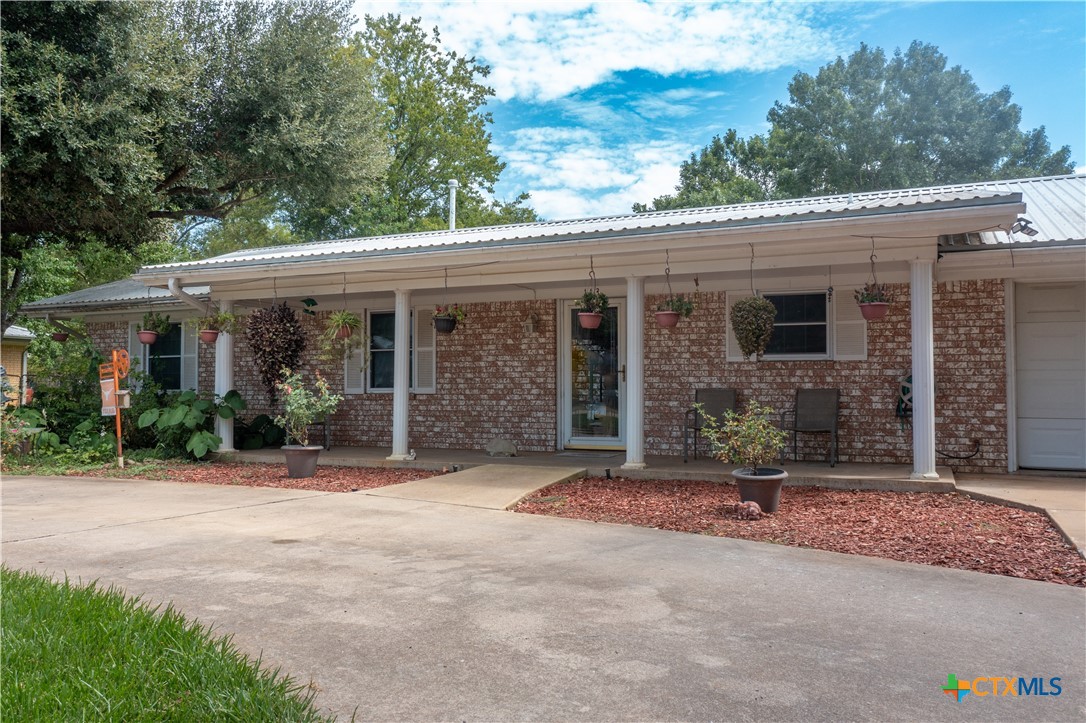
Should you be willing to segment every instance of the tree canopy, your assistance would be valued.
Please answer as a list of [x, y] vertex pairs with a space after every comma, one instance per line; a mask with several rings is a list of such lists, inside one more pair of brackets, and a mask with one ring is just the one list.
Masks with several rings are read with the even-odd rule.
[[418, 18], [407, 20], [393, 14], [365, 17], [365, 28], [354, 37], [351, 49], [374, 68], [377, 93], [383, 107], [383, 124], [390, 163], [384, 183], [372, 192], [356, 195], [349, 204], [317, 214], [292, 213], [295, 228], [308, 236], [367, 236], [447, 227], [448, 180], [458, 180], [457, 217], [460, 227], [537, 220], [533, 211], [522, 204], [528, 199], [526, 193], [507, 203], [493, 199], [494, 186], [505, 166], [490, 149], [492, 115], [483, 108], [494, 91], [483, 83], [491, 70], [486, 65], [442, 48], [438, 29], [427, 34]]
[[[776, 102], [768, 114], [770, 133], [742, 139], [731, 129], [683, 164], [676, 193], [655, 199], [651, 208], [658, 210], [683, 207], [988, 180], [1073, 172], [1068, 146], [1052, 151], [1043, 126], [1029, 131], [1020, 130], [1021, 108], [1012, 102], [1008, 86], [988, 95], [981, 92], [966, 69], [947, 66], [947, 60], [935, 46], [918, 42], [888, 58], [882, 50], [863, 45], [847, 59], [838, 58], [814, 74], [796, 73], [789, 85], [789, 103]], [[648, 206], [636, 204], [634, 211], [651, 210]]]
[[368, 66], [346, 47], [351, 19], [345, 0], [222, 3], [213, 1], [103, 3], [72, 0], [48, 3], [4, 3], [1, 32], [3, 57], [2, 152], [3, 329], [12, 323], [29, 269], [23, 258], [32, 249], [55, 244], [99, 243], [122, 251], [163, 236], [162, 222], [197, 217], [219, 219], [255, 198], [288, 199], [296, 208], [335, 206], [373, 187], [388, 163]]

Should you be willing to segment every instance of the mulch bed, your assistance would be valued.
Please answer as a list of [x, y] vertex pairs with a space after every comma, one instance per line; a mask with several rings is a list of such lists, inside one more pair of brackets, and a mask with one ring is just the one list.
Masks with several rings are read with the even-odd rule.
[[621, 479], [589, 478], [550, 486], [525, 499], [514, 509], [519, 512], [632, 525], [820, 549], [1086, 587], [1086, 561], [1066, 542], [1044, 514], [974, 500], [955, 494], [836, 490], [813, 487], [784, 487], [778, 512], [755, 520], [740, 520], [737, 515], [738, 493], [735, 485], [679, 480], [647, 481]]
[[432, 477], [441, 473], [414, 469], [318, 466], [316, 475], [310, 478], [292, 479], [287, 476], [285, 464], [231, 463], [166, 463], [146, 472], [133, 473], [108, 467], [96, 471], [81, 473], [85, 476], [121, 477], [139, 479], [149, 479], [208, 484], [257, 486], [328, 492], [353, 492]]

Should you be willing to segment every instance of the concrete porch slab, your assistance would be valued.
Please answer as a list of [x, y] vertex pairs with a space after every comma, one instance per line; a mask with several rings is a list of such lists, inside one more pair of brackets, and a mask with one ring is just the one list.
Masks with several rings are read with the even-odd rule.
[[377, 496], [499, 510], [509, 509], [527, 495], [543, 487], [584, 476], [586, 472], [585, 468], [567, 467], [542, 467], [504, 464], [489, 464], [470, 468], [459, 472], [368, 490], [366, 494]]

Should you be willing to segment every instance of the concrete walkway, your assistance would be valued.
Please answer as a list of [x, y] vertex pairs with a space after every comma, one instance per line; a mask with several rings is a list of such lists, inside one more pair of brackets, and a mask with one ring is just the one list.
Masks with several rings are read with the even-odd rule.
[[584, 476], [586, 469], [573, 467], [532, 467], [496, 464], [490, 464], [435, 477], [368, 490], [367, 494], [385, 497], [461, 505], [496, 510], [508, 510], [526, 496], [544, 487]]
[[[315, 686], [318, 704], [342, 717], [370, 720], [762, 720], [785, 721], [856, 720], [1082, 720], [1086, 714], [1086, 594], [1079, 588], [760, 543], [377, 496], [146, 481], [8, 477], [2, 481], [4, 564], [79, 580], [117, 584], [153, 603], [173, 602], [182, 612], [233, 637], [243, 650]], [[967, 697], [959, 703], [941, 692], [949, 673], [965, 679], [983, 676], [1061, 677], [1061, 696]]]

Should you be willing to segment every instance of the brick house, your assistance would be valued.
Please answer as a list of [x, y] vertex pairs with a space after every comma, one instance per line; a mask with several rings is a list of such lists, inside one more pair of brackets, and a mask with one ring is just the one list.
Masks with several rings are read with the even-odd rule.
[[[122, 347], [147, 362], [147, 351], [133, 334], [147, 306], [170, 308], [174, 322], [205, 310], [208, 303], [240, 313], [276, 302], [316, 299], [316, 316], [300, 315], [314, 350], [324, 315], [343, 307], [363, 314], [369, 348], [340, 365], [323, 366], [309, 353], [305, 370], [320, 368], [346, 396], [333, 420], [333, 444], [390, 447], [389, 459], [403, 459], [412, 447], [478, 449], [499, 435], [530, 451], [594, 448], [625, 450], [627, 469], [644, 467], [646, 455], [681, 454], [683, 418], [698, 388], [726, 387], [781, 410], [800, 387], [841, 389], [840, 454], [845, 462], [908, 464], [919, 479], [934, 479], [939, 455], [972, 456], [957, 465], [965, 471], [1000, 472], [1021, 468], [1086, 470], [1086, 176], [1060, 176], [596, 218], [328, 241], [238, 252], [199, 261], [143, 268], [130, 280], [33, 303], [24, 309], [32, 316], [81, 317], [102, 349]], [[222, 336], [216, 345], [197, 344], [193, 333], [177, 329], [154, 362], [173, 385], [223, 392], [234, 387], [247, 398], [252, 413], [269, 412], [244, 335]], [[727, 320], [730, 305], [753, 291], [778, 305], [778, 332], [762, 361], [742, 360]], [[886, 318], [868, 322], [861, 317], [852, 292], [872, 279], [872, 270], [897, 296]], [[572, 300], [593, 283], [611, 297], [611, 308], [597, 333], [579, 330]], [[672, 330], [658, 327], [651, 312], [668, 293], [698, 294], [696, 311]], [[430, 318], [434, 305], [456, 302], [468, 315], [452, 334], [436, 334]], [[912, 420], [897, 415], [903, 379], [911, 375]], [[823, 460], [825, 441], [812, 436], [799, 453]], [[234, 444], [229, 421], [219, 427], [227, 450]]]

